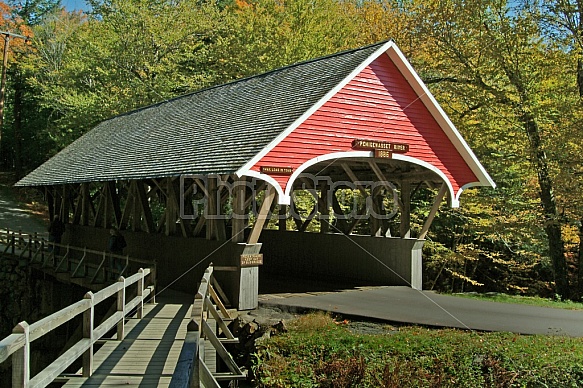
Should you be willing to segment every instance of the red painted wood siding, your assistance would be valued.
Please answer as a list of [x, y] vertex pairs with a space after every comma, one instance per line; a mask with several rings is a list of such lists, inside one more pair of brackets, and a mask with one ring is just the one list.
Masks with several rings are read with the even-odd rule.
[[[387, 55], [381, 55], [318, 110], [262, 158], [251, 170], [259, 171], [261, 166], [276, 166], [297, 168], [305, 162], [319, 156], [336, 152], [352, 151], [352, 140], [357, 139], [365, 139], [400, 142], [410, 144], [409, 151], [406, 155], [428, 162], [442, 171], [451, 181], [455, 194], [464, 184], [479, 181], [397, 68]], [[277, 180], [284, 191], [289, 177], [272, 174], [273, 178]]]

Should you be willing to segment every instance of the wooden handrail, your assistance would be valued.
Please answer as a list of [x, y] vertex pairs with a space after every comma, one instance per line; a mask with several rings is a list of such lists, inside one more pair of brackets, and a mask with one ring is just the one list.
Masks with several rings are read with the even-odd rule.
[[[213, 277], [213, 267], [211, 263], [202, 277], [191, 311], [191, 317], [188, 323], [186, 335], [180, 355], [169, 386], [173, 388], [211, 387], [220, 388], [218, 381], [204, 362], [201, 348], [205, 339], [209, 341], [212, 346], [228, 368], [230, 373], [220, 373], [221, 377], [233, 380], [245, 379], [246, 375], [236, 364], [232, 357], [223, 346], [223, 339], [219, 339], [214, 331], [207, 322], [208, 315], [212, 316], [229, 341], [235, 341], [234, 337], [223, 320], [230, 318], [212, 285], [215, 281]], [[220, 307], [222, 317], [211, 300], [211, 299]]]
[[[95, 293], [89, 292], [85, 295], [84, 299], [30, 325], [25, 322], [18, 323], [12, 334], [0, 341], [0, 363], [6, 361], [11, 355], [13, 362], [13, 387], [44, 387], [49, 384], [77, 359], [83, 355], [83, 375], [89, 377], [92, 373], [93, 345], [109, 331], [117, 326], [117, 341], [123, 340], [125, 318], [131, 310], [138, 309], [138, 318], [141, 318], [144, 300], [149, 297], [153, 301], [154, 285], [144, 288], [144, 280], [146, 276], [154, 276], [151, 268], [146, 268], [127, 278], [120, 277], [119, 281]], [[30, 343], [69, 321], [83, 313], [83, 338], [66, 351], [58, 358], [34, 377], [30, 377]], [[118, 306], [118, 311], [98, 326], [94, 328], [94, 311], [96, 305], [114, 295], [123, 303]], [[127, 287], [138, 282], [138, 295], [128, 303], [125, 299]]]
[[200, 381], [199, 361], [200, 355], [200, 345], [202, 334], [202, 321], [204, 318], [204, 301], [208, 292], [208, 287], [213, 271], [213, 267], [211, 264], [205, 271], [201, 280], [191, 311], [191, 317], [188, 323], [186, 336], [183, 345], [170, 385], [172, 387], [191, 387], [190, 381]]

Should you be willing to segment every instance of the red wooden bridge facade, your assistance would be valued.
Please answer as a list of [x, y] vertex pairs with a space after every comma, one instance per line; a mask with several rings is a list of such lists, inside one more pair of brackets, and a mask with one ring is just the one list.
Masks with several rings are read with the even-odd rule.
[[[170, 284], [187, 287], [198, 279], [210, 261], [228, 270], [221, 280], [228, 295], [240, 309], [256, 308], [260, 262], [265, 272], [302, 276], [335, 276], [388, 284], [404, 284], [421, 289], [421, 248], [433, 219], [444, 197], [455, 207], [463, 190], [472, 186], [495, 186], [491, 178], [394, 42], [389, 41], [292, 65], [281, 69], [196, 92], [106, 120], [19, 182], [20, 186], [35, 186], [44, 190], [51, 207], [51, 216], [58, 215], [68, 223], [64, 241], [79, 246], [103, 245], [109, 227], [119, 227], [128, 242], [127, 253], [134, 257], [158, 259], [158, 280], [163, 287]], [[422, 187], [435, 193], [434, 203], [422, 229], [411, 231], [411, 194]], [[293, 196], [301, 189], [314, 195], [314, 206], [301, 216]], [[362, 196], [348, 212], [340, 197], [347, 187]], [[279, 233], [261, 233], [274, 216]], [[391, 217], [399, 217], [399, 230], [391, 232], [389, 222]], [[358, 236], [358, 252], [352, 249], [357, 237], [347, 238], [357, 231], [370, 237]], [[312, 224], [319, 235], [294, 233], [307, 231]]]

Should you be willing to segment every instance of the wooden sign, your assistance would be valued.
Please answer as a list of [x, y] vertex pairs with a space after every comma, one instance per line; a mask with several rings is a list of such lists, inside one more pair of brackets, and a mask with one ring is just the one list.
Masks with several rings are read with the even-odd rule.
[[399, 143], [383, 141], [360, 139], [355, 139], [352, 143], [352, 148], [355, 149], [379, 151], [386, 151], [392, 153], [405, 153], [409, 151], [409, 145], [404, 143]]
[[377, 158], [386, 158], [391, 159], [392, 157], [393, 152], [381, 149], [375, 149], [374, 152], [374, 157]]
[[258, 266], [263, 264], [263, 254], [245, 254], [240, 256], [241, 266], [242, 267], [251, 267]]
[[292, 167], [287, 167], [267, 166], [262, 166], [261, 165], [260, 170], [261, 173], [272, 174], [286, 175], [290, 175], [294, 172]]

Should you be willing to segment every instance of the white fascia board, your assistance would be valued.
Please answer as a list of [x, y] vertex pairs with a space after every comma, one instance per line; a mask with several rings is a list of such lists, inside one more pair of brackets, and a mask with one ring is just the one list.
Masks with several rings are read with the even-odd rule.
[[[280, 204], [289, 204], [289, 202], [281, 202], [281, 200], [289, 201], [292, 193], [293, 185], [296, 179], [302, 175], [306, 169], [320, 163], [328, 161], [334, 162], [342, 159], [369, 158], [374, 160], [374, 152], [370, 151], [348, 151], [321, 155], [305, 162], [295, 170], [288, 180], [285, 192], [280, 197]], [[401, 154], [393, 154], [393, 160], [399, 160], [418, 165], [433, 172], [441, 178], [443, 182], [447, 185], [451, 202], [451, 207], [455, 208], [459, 207], [459, 197], [464, 188], [455, 193], [451, 182], [443, 172], [435, 166], [422, 160]], [[254, 171], [250, 171], [250, 174], [259, 174]], [[388, 183], [392, 185], [389, 181]]]
[[495, 183], [481, 164], [471, 149], [427, 87], [415, 71], [404, 55], [396, 45], [391, 45], [387, 50], [387, 54], [397, 67], [424, 104], [473, 172], [479, 180], [479, 185], [486, 186], [496, 187]]
[[[258, 172], [253, 170], [249, 170], [246, 174], [242, 174], [246, 176], [252, 177], [263, 180], [272, 186], [276, 191], [278, 195], [278, 204], [285, 205], [290, 205], [290, 197], [284, 193], [282, 188], [278, 182], [274, 178], [269, 175]], [[241, 177], [242, 175], [238, 175], [236, 176]]]
[[286, 187], [285, 194], [287, 196], [291, 196], [293, 184], [298, 177], [308, 168], [318, 163], [326, 161], [332, 161], [330, 164], [340, 159], [353, 158], [371, 158], [375, 154], [371, 151], [348, 151], [346, 152], [337, 152], [329, 154], [325, 154], [306, 161], [295, 170], [288, 180], [288, 183]]
[[335, 95], [377, 58], [384, 53], [388, 51], [390, 47], [394, 46], [394, 42], [391, 40], [386, 43], [373, 53], [350, 73], [347, 77], [340, 82], [337, 86], [332, 89], [308, 110], [297, 119], [285, 130], [273, 140], [257, 154], [237, 171], [236, 174], [239, 177], [247, 175], [251, 168], [265, 156], [269, 152], [289, 135], [294, 130], [298, 127], [311, 116]]

